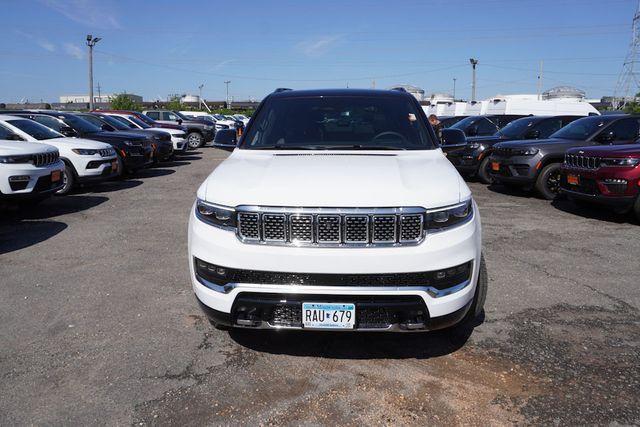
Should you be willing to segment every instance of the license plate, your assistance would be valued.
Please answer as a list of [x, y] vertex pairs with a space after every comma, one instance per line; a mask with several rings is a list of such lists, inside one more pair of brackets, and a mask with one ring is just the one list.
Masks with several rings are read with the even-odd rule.
[[492, 165], [492, 170], [495, 171], [499, 171], [500, 169], [500, 163], [498, 162], [492, 162], [491, 167]]
[[116, 161], [112, 161], [111, 166], [112, 171], [117, 171], [118, 167], [118, 162]]
[[579, 185], [579, 175], [569, 174], [567, 176], [567, 183], [571, 185]]
[[51, 172], [51, 181], [54, 182], [58, 182], [61, 178], [61, 171], [57, 170]]
[[355, 304], [349, 303], [303, 303], [302, 307], [303, 327], [308, 328], [349, 329], [353, 329], [355, 324]]

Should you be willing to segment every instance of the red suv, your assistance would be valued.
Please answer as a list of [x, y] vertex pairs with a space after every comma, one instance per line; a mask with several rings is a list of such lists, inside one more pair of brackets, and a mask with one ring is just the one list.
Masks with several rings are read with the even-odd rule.
[[613, 206], [622, 211], [633, 209], [636, 216], [640, 221], [640, 143], [623, 146], [598, 146], [574, 148], [567, 150], [564, 163], [561, 169], [561, 191], [573, 200], [593, 202]]

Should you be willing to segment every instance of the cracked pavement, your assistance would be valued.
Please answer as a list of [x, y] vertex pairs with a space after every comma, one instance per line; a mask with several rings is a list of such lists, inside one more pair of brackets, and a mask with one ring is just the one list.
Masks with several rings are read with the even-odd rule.
[[200, 312], [189, 286], [186, 253], [186, 224], [197, 186], [227, 154], [207, 147], [171, 164], [148, 170], [128, 180], [86, 189], [64, 198], [54, 198], [29, 211], [5, 211], [0, 221], [0, 404], [0, 424], [180, 424], [422, 424], [640, 424], [640, 225], [604, 209], [579, 209], [564, 201], [550, 203], [527, 194], [469, 183], [482, 213], [485, 256], [490, 280], [484, 318], [472, 329], [418, 334], [281, 333], [249, 331], [220, 332], [211, 327]]

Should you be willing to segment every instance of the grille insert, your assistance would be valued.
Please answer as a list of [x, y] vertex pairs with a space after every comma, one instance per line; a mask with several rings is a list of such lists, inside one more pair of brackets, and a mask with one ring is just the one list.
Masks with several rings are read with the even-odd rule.
[[586, 156], [581, 155], [565, 154], [565, 165], [573, 167], [587, 169], [595, 169], [599, 168], [602, 158], [598, 157]]
[[276, 208], [239, 206], [237, 210], [238, 236], [243, 242], [281, 245], [312, 246], [369, 246], [408, 245], [421, 243], [425, 235], [424, 224], [425, 209], [417, 207], [401, 208]]

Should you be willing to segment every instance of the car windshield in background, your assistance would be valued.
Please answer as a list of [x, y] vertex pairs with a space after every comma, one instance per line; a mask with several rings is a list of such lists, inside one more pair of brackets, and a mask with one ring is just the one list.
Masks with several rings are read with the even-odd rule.
[[71, 127], [77, 131], [79, 131], [82, 133], [91, 133], [102, 132], [101, 128], [100, 128], [85, 120], [76, 116], [70, 115], [66, 115], [60, 118]]
[[188, 121], [189, 120], [193, 120], [183, 114], [176, 111], [172, 112], [181, 119], [184, 120]]
[[144, 122], [148, 125], [151, 126], [155, 125], [155, 124], [154, 120], [143, 114], [139, 114], [141, 115], [137, 116], [140, 120]]
[[555, 138], [575, 140], [586, 140], [601, 129], [608, 124], [608, 122], [598, 117], [588, 117], [576, 120], [551, 135], [550, 138]]
[[132, 129], [136, 129], [136, 126], [130, 122], [125, 118], [120, 116], [112, 116], [111, 115], [112, 119], [116, 120], [122, 124], [122, 125], [126, 126], [127, 130]]
[[498, 135], [510, 138], [515, 138], [523, 136], [527, 132], [534, 126], [536, 120], [531, 118], [522, 118], [511, 122], [502, 129], [497, 132]]
[[433, 149], [434, 145], [424, 121], [420, 117], [414, 102], [403, 97], [391, 96], [327, 96], [323, 97], [281, 97], [269, 99], [260, 110], [244, 139], [241, 148], [248, 149], [337, 150], [341, 149], [382, 150], [418, 150]]
[[119, 121], [110, 116], [106, 115], [102, 116], [99, 116], [101, 120], [102, 120], [118, 130], [129, 130], [129, 127], [125, 125]]
[[483, 118], [481, 117], [475, 116], [471, 116], [465, 118], [450, 126], [450, 128], [462, 130], [464, 131], [466, 128], [478, 122]]
[[34, 121], [27, 119], [17, 119], [15, 120], [8, 120], [7, 122], [13, 126], [19, 129], [28, 134], [34, 138], [38, 140], [45, 140], [64, 137], [62, 135], [54, 131], [49, 128]]
[[152, 127], [139, 119], [135, 116], [132, 115], [127, 117], [129, 120], [133, 122], [139, 126], [143, 129], [147, 129]]

